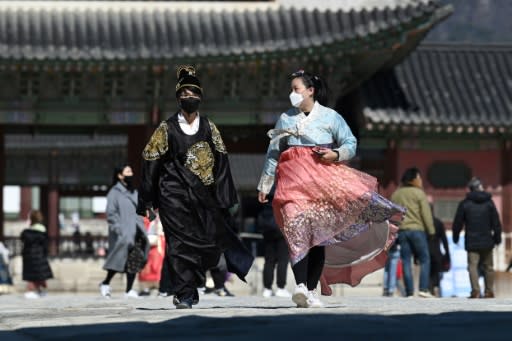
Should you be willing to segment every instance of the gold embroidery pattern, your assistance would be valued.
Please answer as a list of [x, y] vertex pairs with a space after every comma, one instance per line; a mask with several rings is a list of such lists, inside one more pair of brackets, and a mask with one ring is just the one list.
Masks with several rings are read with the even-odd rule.
[[212, 121], [209, 121], [210, 126], [212, 133], [212, 139], [214, 143], [215, 147], [215, 148], [218, 152], [226, 154], [227, 152], [226, 148], [224, 144], [221, 136], [219, 131], [216, 126]]
[[186, 154], [185, 160], [184, 164], [190, 171], [200, 178], [204, 185], [210, 185], [214, 182], [213, 171], [214, 161], [214, 157], [211, 149], [208, 143], [203, 141], [196, 143], [189, 148]]
[[143, 150], [142, 155], [145, 160], [152, 161], [156, 160], [163, 156], [168, 150], [168, 127], [166, 122], [162, 122], [152, 135], [149, 141]]

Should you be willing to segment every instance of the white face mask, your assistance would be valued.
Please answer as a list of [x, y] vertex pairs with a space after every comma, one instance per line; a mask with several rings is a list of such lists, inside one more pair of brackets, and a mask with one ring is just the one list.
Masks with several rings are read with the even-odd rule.
[[295, 107], [299, 107], [302, 102], [304, 99], [303, 95], [295, 92], [293, 90], [289, 96], [291, 104]]

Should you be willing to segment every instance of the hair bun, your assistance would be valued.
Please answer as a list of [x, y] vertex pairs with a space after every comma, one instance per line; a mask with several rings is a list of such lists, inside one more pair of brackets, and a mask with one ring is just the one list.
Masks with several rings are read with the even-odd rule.
[[177, 72], [177, 78], [178, 80], [182, 78], [187, 75], [191, 76], [195, 76], [196, 72], [195, 68], [193, 66], [189, 65], [182, 65], [178, 67]]

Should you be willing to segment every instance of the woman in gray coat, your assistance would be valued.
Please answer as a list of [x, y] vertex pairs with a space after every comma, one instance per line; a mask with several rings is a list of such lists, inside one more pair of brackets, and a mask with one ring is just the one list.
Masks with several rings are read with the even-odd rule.
[[136, 236], [141, 236], [145, 240], [145, 230], [142, 218], [136, 214], [137, 199], [138, 197], [137, 191], [133, 188], [133, 173], [132, 168], [128, 165], [115, 168], [113, 178], [113, 185], [107, 195], [107, 206], [106, 211], [108, 223], [109, 235], [109, 245], [108, 254], [103, 268], [108, 271], [105, 279], [100, 285], [100, 289], [101, 295], [108, 298], [111, 294], [110, 282], [116, 273], [126, 272], [127, 282], [125, 297], [138, 297], [137, 292], [132, 288], [136, 273], [127, 270], [127, 262], [130, 251], [135, 246]]

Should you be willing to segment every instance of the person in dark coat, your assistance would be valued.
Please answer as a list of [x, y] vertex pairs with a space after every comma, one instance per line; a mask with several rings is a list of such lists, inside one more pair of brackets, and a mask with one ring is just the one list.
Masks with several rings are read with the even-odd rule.
[[[278, 297], [291, 297], [292, 295], [285, 289], [287, 276], [287, 272], [289, 260], [288, 247], [286, 241], [275, 220], [271, 203], [273, 191], [268, 195], [268, 202], [264, 204], [262, 209], [258, 215], [256, 221], [257, 227], [263, 235], [265, 251], [264, 255], [263, 280], [263, 297], [269, 297], [274, 295]], [[276, 277], [277, 290], [273, 293], [272, 286], [274, 278], [274, 271], [276, 269]]]
[[[434, 236], [429, 241], [429, 249], [431, 266], [430, 267], [430, 277], [429, 288], [432, 295], [439, 297], [441, 296], [440, 283], [442, 276], [444, 262], [450, 262], [451, 260], [448, 242], [445, 231], [444, 225], [442, 221], [434, 215], [433, 205], [432, 207], [433, 219], [435, 230]], [[441, 250], [441, 244], [443, 246], [444, 254]]]
[[175, 93], [180, 110], [162, 122], [153, 134], [143, 151], [143, 170], [138, 213], [149, 217], [158, 208], [168, 245], [166, 257], [169, 257], [170, 291], [174, 293], [173, 303], [180, 309], [191, 308], [199, 299], [198, 289], [205, 281], [205, 272], [217, 265], [222, 252], [224, 253], [229, 271], [236, 274], [243, 280], [253, 262], [252, 254], [246, 249], [236, 232], [232, 212], [236, 210], [238, 203], [237, 193], [231, 174], [227, 151], [219, 131], [213, 122], [198, 112], [203, 95], [203, 90], [192, 66], [182, 66], [177, 71], [178, 81]]
[[22, 279], [27, 282], [27, 291], [24, 296], [29, 299], [38, 298], [45, 295], [47, 286], [46, 280], [54, 277], [48, 259], [48, 236], [46, 231], [46, 227], [42, 224], [44, 219], [40, 211], [35, 210], [30, 213], [30, 227], [22, 231], [21, 236], [21, 241], [23, 242], [22, 259], [23, 266]]
[[144, 264], [140, 264], [133, 269], [128, 267], [129, 263], [129, 255], [135, 254], [138, 249], [146, 257], [149, 247], [149, 243], [147, 240], [146, 233], [142, 218], [136, 212], [138, 194], [133, 185], [133, 173], [132, 168], [128, 165], [114, 168], [113, 185], [107, 195], [107, 206], [106, 211], [108, 223], [108, 236], [109, 242], [108, 253], [103, 268], [108, 271], [105, 279], [100, 285], [100, 292], [102, 296], [109, 298], [111, 294], [110, 282], [116, 273], [121, 273], [126, 272], [127, 281], [125, 297], [138, 298], [138, 293], [132, 287], [135, 279], [136, 273], [141, 270]]
[[453, 242], [458, 243], [461, 230], [465, 227], [465, 248], [468, 254], [468, 268], [472, 291], [469, 298], [481, 298], [480, 286], [478, 282], [479, 276], [479, 269], [483, 271], [485, 289], [483, 298], [494, 298], [494, 292], [493, 290], [494, 282], [493, 247], [501, 243], [501, 225], [497, 210], [492, 200], [491, 194], [484, 191], [481, 181], [477, 178], [472, 178], [468, 185], [470, 191], [464, 200], [459, 203], [454, 220], [452, 228], [453, 232]]

